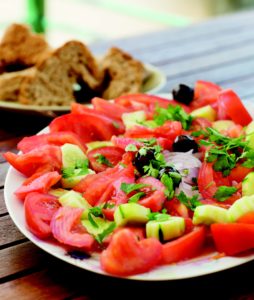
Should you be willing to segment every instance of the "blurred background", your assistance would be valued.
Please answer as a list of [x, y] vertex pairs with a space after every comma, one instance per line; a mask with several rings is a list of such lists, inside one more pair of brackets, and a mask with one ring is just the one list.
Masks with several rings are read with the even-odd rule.
[[0, 35], [6, 27], [6, 26], [13, 22], [24, 22], [33, 25], [34, 31], [41, 32], [45, 31], [50, 42], [53, 46], [57, 46], [72, 38], [76, 38], [88, 43], [94, 42], [106, 39], [111, 39], [122, 38], [162, 29], [185, 26], [202, 21], [208, 18], [254, 7], [254, 0], [145, 0], [43, 0], [0, 0]]

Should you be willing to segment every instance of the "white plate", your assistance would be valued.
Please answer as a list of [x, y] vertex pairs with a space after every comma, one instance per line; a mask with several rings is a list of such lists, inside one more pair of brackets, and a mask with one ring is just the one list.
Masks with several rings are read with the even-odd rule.
[[[68, 263], [87, 270], [109, 276], [109, 275], [102, 271], [99, 264], [98, 256], [92, 256], [91, 258], [82, 260], [72, 258], [68, 256], [66, 251], [62, 246], [38, 239], [27, 229], [24, 216], [23, 203], [16, 198], [13, 192], [21, 185], [25, 178], [17, 171], [14, 168], [10, 167], [7, 174], [4, 191], [5, 201], [9, 214], [16, 225], [23, 234], [36, 245], [50, 254]], [[219, 253], [215, 252], [207, 255], [175, 264], [155, 268], [151, 271], [146, 273], [128, 277], [128, 279], [154, 281], [184, 279], [208, 274], [238, 266], [254, 259], [254, 254], [238, 257], [222, 257], [215, 259], [213, 257]], [[254, 103], [246, 102], [245, 104], [254, 116]], [[39, 133], [43, 133], [48, 132], [48, 128], [46, 128]]]
[[[52, 116], [70, 111], [70, 106], [48, 106], [28, 105], [20, 104], [15, 102], [7, 101], [0, 101], [0, 109], [4, 109], [6, 110], [27, 113], [38, 113], [46, 115]], [[144, 83], [142, 88], [142, 92], [147, 93], [157, 93], [165, 86], [166, 82], [166, 77], [159, 69], [154, 66], [149, 64], [145, 64], [145, 68], [150, 74], [146, 81]]]

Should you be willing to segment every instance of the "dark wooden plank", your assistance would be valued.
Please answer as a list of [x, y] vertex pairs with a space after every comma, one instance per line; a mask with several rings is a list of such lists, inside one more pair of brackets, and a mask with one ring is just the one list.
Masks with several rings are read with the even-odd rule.
[[66, 285], [60, 285], [57, 281], [53, 281], [51, 275], [50, 277], [47, 271], [42, 271], [8, 282], [2, 284], [0, 290], [0, 299], [9, 299], [30, 300], [38, 299], [36, 300], [45, 299], [57, 300], [60, 299], [69, 299], [71, 293], [73, 294]]
[[157, 49], [167, 43], [180, 43], [184, 44], [192, 40], [204, 40], [220, 35], [227, 35], [240, 29], [250, 27], [253, 22], [253, 11], [242, 13], [215, 18], [211, 20], [197, 24], [194, 24], [186, 28], [169, 29], [128, 38], [96, 43], [91, 45], [92, 52], [99, 54], [104, 52], [113, 45], [121, 47], [127, 51], [134, 53], [146, 51], [146, 49]]
[[9, 215], [4, 216], [0, 217], [0, 234], [1, 238], [0, 243], [0, 247], [1, 249], [4, 245], [5, 247], [14, 242], [18, 242], [25, 239], [25, 238], [21, 232], [20, 232], [11, 219]]
[[26, 271], [32, 268], [35, 268], [41, 266], [48, 260], [49, 256], [47, 255], [41, 250], [30, 242], [26, 242], [21, 244], [3, 249], [0, 252], [0, 262], [1, 260], [0, 269], [0, 280], [2, 281], [9, 276], [12, 276], [17, 273]]
[[4, 193], [3, 191], [5, 190], [1, 189], [0, 190], [0, 215], [6, 214], [7, 212], [7, 211], [4, 200]]
[[6, 174], [9, 167], [9, 164], [6, 162], [2, 163], [0, 165], [0, 187], [1, 189], [4, 185]]

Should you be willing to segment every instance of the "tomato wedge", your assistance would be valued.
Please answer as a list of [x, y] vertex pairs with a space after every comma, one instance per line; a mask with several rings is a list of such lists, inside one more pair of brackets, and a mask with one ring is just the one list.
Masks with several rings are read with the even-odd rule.
[[61, 146], [66, 143], [74, 144], [78, 146], [85, 152], [86, 148], [85, 144], [84, 144], [78, 136], [72, 132], [57, 132], [53, 133], [43, 134], [38, 135], [34, 135], [29, 137], [25, 137], [18, 143], [17, 148], [23, 152], [24, 153], [26, 153], [39, 147], [45, 145], [50, 145]]
[[45, 193], [54, 185], [61, 179], [61, 175], [58, 174], [60, 173], [53, 171], [55, 172], [49, 172], [42, 175], [30, 182], [26, 185], [23, 185], [16, 190], [15, 194], [19, 199], [24, 200], [27, 195], [32, 192], [36, 192]]
[[233, 90], [229, 89], [219, 92], [218, 97], [218, 107], [222, 110], [224, 111], [225, 115], [226, 115], [236, 123], [241, 125], [243, 126], [247, 126], [252, 120], [252, 118], [248, 111], [247, 111], [245, 107], [240, 99]]
[[[92, 168], [94, 170], [97, 172], [101, 172], [105, 170], [110, 167], [114, 167], [117, 163], [121, 161], [122, 157], [122, 156], [125, 152], [124, 150], [118, 147], [108, 146], [110, 147], [103, 147], [99, 148], [89, 151], [87, 155]], [[99, 159], [102, 158], [101, 160]]]
[[205, 241], [206, 232], [204, 227], [196, 227], [193, 231], [173, 241], [169, 242], [168, 242], [162, 246], [162, 264], [167, 264], [174, 263], [197, 256], [202, 248]]
[[158, 264], [161, 260], [162, 246], [159, 241], [153, 238], [138, 240], [136, 236], [133, 232], [128, 229], [122, 229], [114, 234], [108, 248], [102, 252], [100, 260], [102, 268], [107, 272], [114, 275], [123, 276], [127, 276], [147, 272]]
[[51, 236], [50, 222], [54, 214], [58, 209], [61, 206], [56, 197], [51, 195], [36, 192], [32, 192], [27, 195], [25, 199], [24, 206], [26, 222], [30, 231], [36, 236], [43, 239]]
[[50, 224], [53, 236], [60, 242], [64, 244], [80, 248], [87, 250], [91, 250], [94, 243], [94, 240], [92, 236], [86, 232], [84, 227], [82, 226], [80, 221], [82, 213], [83, 213], [83, 209], [65, 206], [58, 209], [58, 210], [54, 215], [52, 219]]
[[235, 255], [247, 250], [254, 248], [254, 224], [234, 223], [230, 224], [211, 224], [211, 231], [216, 247], [219, 252], [223, 252], [227, 255]]

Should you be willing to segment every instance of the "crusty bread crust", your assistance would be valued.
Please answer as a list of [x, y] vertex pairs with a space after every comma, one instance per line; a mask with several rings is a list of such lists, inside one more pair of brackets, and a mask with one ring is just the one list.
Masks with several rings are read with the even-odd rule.
[[73, 86], [76, 82], [82, 80], [92, 89], [96, 89], [101, 85], [103, 78], [103, 73], [99, 68], [96, 61], [86, 46], [77, 41], [71, 41], [66, 43], [61, 47], [57, 49], [48, 57], [38, 65], [33, 77], [25, 78], [21, 84], [20, 93], [18, 98], [19, 102], [24, 104], [45, 105], [57, 105], [61, 106], [68, 105], [73, 101], [75, 101]]
[[118, 48], [114, 47], [108, 50], [108, 52], [102, 61], [103, 70], [104, 70], [109, 81], [107, 86], [102, 95], [103, 99], [113, 99], [121, 95], [131, 93], [136, 93], [141, 92], [142, 85], [143, 79], [145, 75], [145, 70], [143, 64], [139, 61], [134, 59], [132, 56]]
[[33, 34], [27, 26], [20, 24], [13, 24], [9, 27], [8, 27], [0, 43], [0, 71], [1, 73], [7, 70], [9, 65], [15, 68], [15, 64], [24, 68], [32, 66], [36, 64], [41, 60], [48, 56], [51, 50], [48, 44], [42, 35], [37, 34]]

